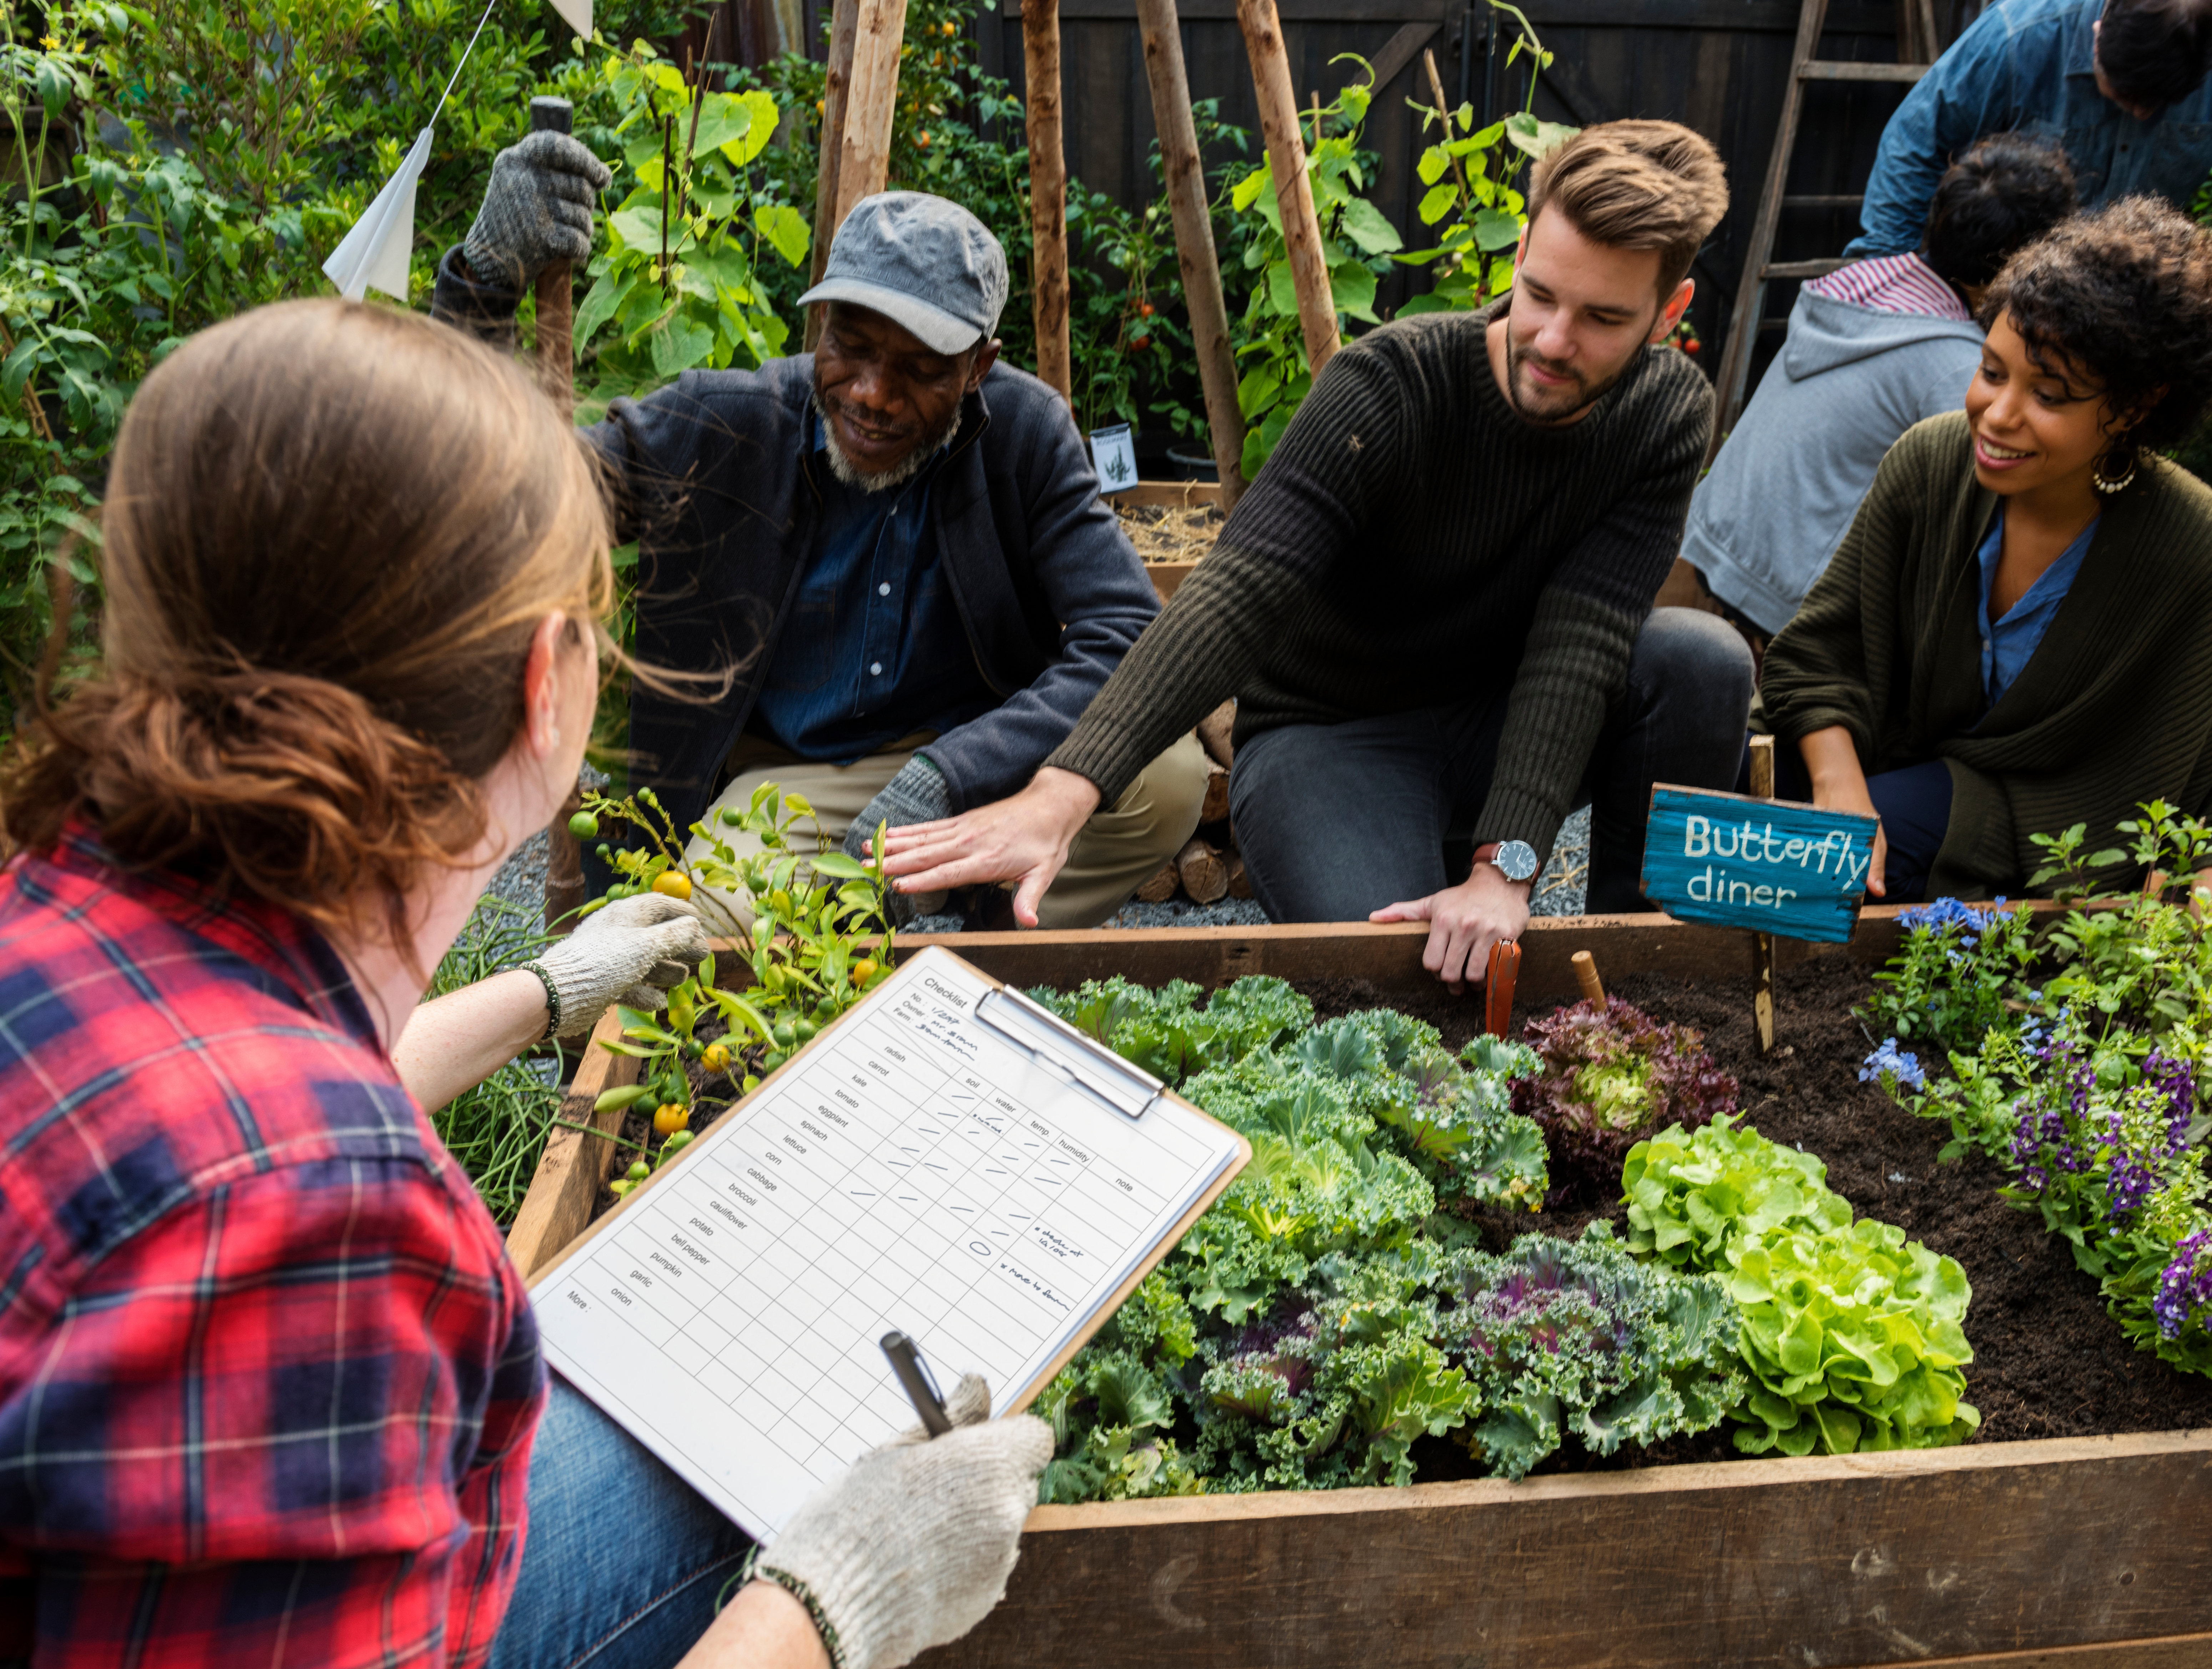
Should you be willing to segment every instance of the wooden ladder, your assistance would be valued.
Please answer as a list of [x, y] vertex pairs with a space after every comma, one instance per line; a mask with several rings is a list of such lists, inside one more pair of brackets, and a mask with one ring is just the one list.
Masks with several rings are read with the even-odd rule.
[[1889, 64], [1820, 60], [1816, 58], [1828, 0], [1803, 0], [1778, 134], [1762, 190], [1718, 376], [1719, 410], [1707, 456], [1709, 463], [1741, 413], [1757, 337], [1767, 321], [1764, 319], [1765, 288], [1770, 280], [1819, 277], [1846, 264], [1840, 258], [1776, 263], [1771, 258], [1781, 212], [1787, 208], [1832, 209], [1860, 205], [1863, 194], [1784, 195], [1808, 82], [1916, 82], [1926, 73], [1939, 49], [1932, 0], [1899, 0], [1899, 62]]

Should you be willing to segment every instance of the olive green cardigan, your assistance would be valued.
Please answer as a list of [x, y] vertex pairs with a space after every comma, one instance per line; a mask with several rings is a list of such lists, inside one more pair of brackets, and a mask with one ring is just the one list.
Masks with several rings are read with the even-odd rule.
[[1917, 424], [1888, 452], [1844, 543], [1765, 658], [1757, 722], [1787, 745], [1827, 725], [1847, 726], [1868, 775], [1939, 758], [1948, 763], [1954, 791], [1949, 823], [1930, 877], [1929, 892], [1972, 898], [2021, 892], [2041, 858], [2030, 836], [2085, 822], [2094, 848], [2141, 802], [2160, 797], [2190, 814], [2212, 814], [2212, 489], [2164, 460], [2145, 460], [2131, 485], [2107, 499], [2084, 563], [2041, 643], [2006, 694], [1985, 713], [1980, 671], [1978, 548], [1994, 517], [1997, 496], [1977, 484], [1966, 416], [1955, 412]]

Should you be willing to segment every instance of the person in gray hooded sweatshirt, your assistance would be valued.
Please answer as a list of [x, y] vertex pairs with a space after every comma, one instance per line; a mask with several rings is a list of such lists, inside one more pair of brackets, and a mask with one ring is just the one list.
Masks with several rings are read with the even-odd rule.
[[1786, 344], [1693, 495], [1680, 561], [1662, 601], [1694, 603], [1729, 616], [1758, 649], [1789, 622], [1842, 541], [1886, 452], [1906, 429], [1923, 419], [1961, 408], [1984, 337], [1972, 313], [1981, 291], [2011, 254], [2074, 211], [2075, 190], [2062, 152], [2016, 133], [1984, 138], [1948, 169], [1936, 190], [1920, 252], [1855, 263], [1803, 286], [1790, 320]]

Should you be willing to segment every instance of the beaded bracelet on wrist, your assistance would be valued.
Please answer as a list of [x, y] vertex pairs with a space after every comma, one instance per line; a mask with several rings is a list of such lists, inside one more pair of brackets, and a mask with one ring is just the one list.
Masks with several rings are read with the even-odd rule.
[[549, 1020], [545, 1034], [549, 1037], [558, 1035], [562, 1016], [560, 998], [554, 978], [540, 962], [533, 960], [520, 965], [521, 969], [534, 974], [544, 986], [549, 1011]]
[[799, 1601], [807, 1612], [821, 1640], [833, 1669], [846, 1669], [845, 1655], [836, 1631], [809, 1585], [787, 1571], [759, 1563], [761, 1550], [756, 1548], [739, 1573], [739, 1586], [749, 1581], [764, 1581], [781, 1587]]

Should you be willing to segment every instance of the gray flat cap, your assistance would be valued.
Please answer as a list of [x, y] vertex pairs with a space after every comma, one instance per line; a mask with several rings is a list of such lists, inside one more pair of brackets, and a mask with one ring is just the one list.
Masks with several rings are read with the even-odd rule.
[[971, 213], [942, 197], [914, 191], [891, 191], [867, 197], [854, 205], [836, 234], [822, 281], [799, 298], [800, 305], [841, 300], [887, 316], [939, 354], [961, 353], [993, 333], [1009, 293], [1008, 269], [1004, 250], [994, 235]]

